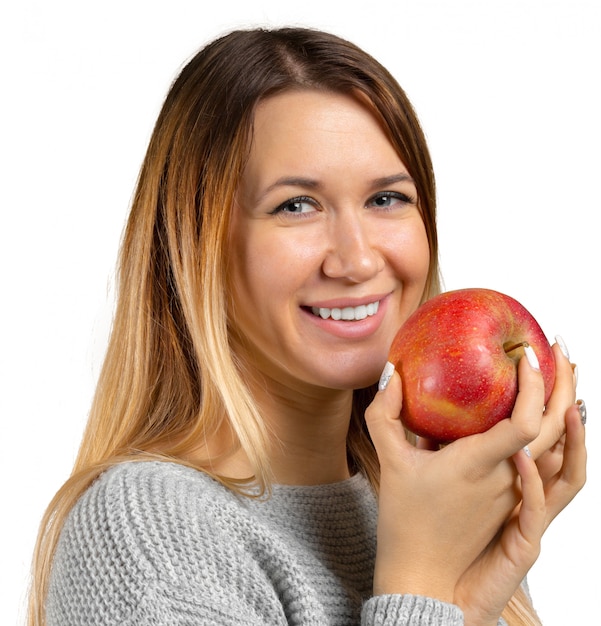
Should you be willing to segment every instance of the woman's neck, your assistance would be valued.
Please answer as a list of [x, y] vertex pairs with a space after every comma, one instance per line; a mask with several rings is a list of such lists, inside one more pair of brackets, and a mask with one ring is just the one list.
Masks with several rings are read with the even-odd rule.
[[277, 482], [284, 484], [302, 484], [306, 485], [336, 482], [350, 477], [346, 445], [352, 406], [352, 391], [315, 389], [298, 391], [276, 385], [269, 390], [255, 391], [255, 397], [271, 430], [275, 435], [271, 453], [272, 469]]
[[[278, 484], [299, 485], [311, 485], [337, 482], [350, 477], [348, 464], [346, 444], [352, 406], [353, 390], [333, 390], [295, 385], [288, 385], [262, 378], [260, 384], [255, 381], [247, 381], [260, 412], [272, 436], [270, 450], [270, 461], [274, 482]], [[253, 471], [243, 450], [239, 449], [234, 454], [222, 459], [214, 469], [217, 473], [237, 478], [252, 476]]]

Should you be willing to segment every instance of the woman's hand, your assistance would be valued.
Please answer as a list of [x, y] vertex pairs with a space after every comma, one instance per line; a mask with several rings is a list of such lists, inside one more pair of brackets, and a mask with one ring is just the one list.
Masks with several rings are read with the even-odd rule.
[[463, 575], [457, 583], [454, 601], [463, 608], [466, 624], [496, 624], [499, 616], [519, 584], [539, 555], [541, 537], [551, 522], [565, 507], [582, 487], [585, 480], [586, 450], [584, 442], [584, 429], [577, 406], [573, 405], [566, 413], [562, 463], [558, 472], [545, 483], [540, 475], [535, 461], [522, 450], [513, 457], [520, 477], [522, 500], [504, 525], [498, 536]]
[[553, 474], [561, 467], [562, 459], [561, 444], [565, 431], [565, 413], [575, 403], [576, 393], [576, 377], [565, 346], [561, 348], [557, 342], [553, 347], [556, 366], [556, 374], [553, 392], [545, 408], [542, 421], [540, 434], [529, 446], [532, 457], [538, 460], [539, 470], [543, 474], [548, 473]]
[[[558, 369], [556, 388], [543, 416], [543, 385], [540, 373], [523, 358], [519, 367], [520, 390], [511, 419], [504, 420], [485, 433], [461, 439], [438, 451], [416, 449], [407, 442], [398, 418], [401, 404], [401, 381], [395, 373], [385, 392], [378, 394], [365, 416], [381, 463], [381, 480], [379, 501], [378, 548], [374, 578], [374, 593], [409, 593], [425, 595], [460, 604], [467, 616], [489, 617], [493, 623], [537, 557], [540, 537], [550, 521], [576, 493], [583, 479], [581, 470], [584, 445], [574, 423], [571, 431], [564, 426], [574, 411], [565, 412], [574, 403], [574, 380], [569, 362], [555, 346]], [[534, 465], [535, 453], [549, 470], [545, 485]], [[523, 496], [515, 477], [521, 475], [524, 493], [522, 506], [515, 508]], [[545, 461], [545, 451], [555, 447], [553, 462]], [[533, 452], [531, 459], [519, 451], [527, 445]], [[558, 467], [557, 442], [561, 441], [561, 462]], [[540, 490], [547, 488], [544, 495], [541, 501]]]
[[541, 374], [522, 359], [519, 370], [524, 389], [520, 393], [511, 419], [504, 420], [485, 433], [460, 439], [437, 451], [414, 448], [406, 439], [399, 417], [402, 400], [401, 378], [395, 373], [384, 392], [379, 392], [366, 412], [366, 421], [379, 457], [381, 471], [379, 501], [378, 544], [374, 583], [374, 593], [410, 593], [430, 596], [452, 602], [459, 579], [496, 535], [519, 501], [520, 494], [515, 486], [516, 472], [514, 464], [508, 459], [536, 438], [540, 430], [543, 408], [543, 384]]

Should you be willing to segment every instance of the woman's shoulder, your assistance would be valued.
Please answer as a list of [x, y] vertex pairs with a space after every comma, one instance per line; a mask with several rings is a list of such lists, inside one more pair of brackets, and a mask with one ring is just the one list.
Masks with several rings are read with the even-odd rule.
[[148, 536], [162, 537], [163, 542], [181, 533], [183, 524], [193, 527], [199, 523], [199, 518], [210, 517], [212, 510], [241, 505], [238, 497], [227, 488], [204, 472], [174, 462], [152, 461], [131, 461], [117, 464], [100, 475], [79, 498], [67, 519], [66, 525], [87, 529], [91, 534], [95, 531], [116, 535], [116, 539], [121, 542], [127, 540], [139, 545]]
[[132, 498], [139, 506], [148, 501], [161, 508], [193, 492], [195, 499], [205, 497], [210, 500], [216, 497], [227, 497], [229, 491], [207, 473], [175, 462], [147, 460], [120, 462], [103, 472], [82, 495], [76, 506], [85, 506], [88, 500], [98, 497], [108, 498], [107, 503], [116, 506], [125, 499]]
[[194, 576], [194, 565], [199, 553], [211, 550], [210, 542], [218, 516], [216, 511], [234, 506], [235, 495], [203, 472], [171, 462], [137, 461], [117, 464], [104, 472], [88, 487], [71, 509], [62, 527], [53, 560], [48, 600], [50, 623], [70, 624], [71, 606], [83, 607], [92, 596], [95, 606], [111, 607], [118, 619], [131, 612], [153, 588], [180, 587]]
[[75, 504], [72, 515], [85, 514], [103, 515], [113, 518], [120, 518], [144, 525], [148, 520], [167, 513], [170, 509], [185, 506], [191, 502], [198, 506], [199, 501], [212, 502], [216, 499], [227, 499], [230, 492], [219, 483], [204, 472], [174, 462], [152, 461], [132, 461], [118, 463], [101, 474], [84, 492]]
[[236, 496], [210, 476], [198, 470], [171, 462], [153, 461], [136, 461], [117, 464], [100, 475], [79, 498], [65, 520], [57, 550], [57, 557], [76, 558], [88, 554], [124, 563], [134, 562], [149, 574], [156, 572], [158, 564], [171, 561], [178, 544], [185, 540], [193, 542], [214, 522], [215, 512], [236, 506]]
[[198, 488], [208, 487], [218, 483], [208, 474], [202, 471], [174, 461], [151, 460], [141, 459], [117, 463], [106, 470], [92, 483], [92, 487], [104, 485], [113, 488], [142, 490], [153, 485], [167, 484], [184, 481], [189, 484], [195, 484]]

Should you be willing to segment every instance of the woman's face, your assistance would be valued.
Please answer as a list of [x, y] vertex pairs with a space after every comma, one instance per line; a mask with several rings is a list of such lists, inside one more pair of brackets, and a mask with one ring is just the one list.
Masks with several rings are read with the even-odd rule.
[[339, 389], [365, 387], [378, 379], [397, 328], [418, 305], [423, 293], [429, 266], [429, 248], [425, 228], [417, 206], [416, 189], [406, 169], [374, 115], [358, 97], [308, 90], [286, 92], [261, 101], [256, 111], [252, 149], [238, 189], [230, 235], [231, 257], [232, 319], [252, 360], [251, 366], [269, 378], [297, 388], [302, 384]]

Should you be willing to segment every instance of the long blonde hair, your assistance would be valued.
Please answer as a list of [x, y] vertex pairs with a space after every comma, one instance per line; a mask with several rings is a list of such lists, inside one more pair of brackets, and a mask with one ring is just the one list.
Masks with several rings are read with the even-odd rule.
[[[388, 71], [359, 48], [333, 35], [310, 29], [285, 28], [273, 30], [256, 29], [231, 32], [206, 46], [190, 60], [173, 83], [158, 117], [139, 177], [120, 252], [117, 302], [110, 340], [88, 420], [72, 475], [52, 500], [43, 519], [34, 555], [28, 617], [29, 626], [41, 626], [45, 623], [44, 604], [53, 554], [63, 522], [78, 497], [105, 469], [123, 460], [167, 459], [185, 463], [200, 441], [209, 440], [223, 427], [229, 428], [234, 442], [245, 450], [255, 470], [255, 481], [264, 488], [269, 488], [268, 434], [251, 395], [242, 378], [230, 341], [227, 234], [234, 194], [248, 154], [255, 106], [264, 97], [296, 87], [344, 92], [359, 91], [368, 97], [415, 182], [430, 246], [431, 262], [424, 300], [440, 291], [435, 206], [435, 184], [430, 157], [422, 129], [406, 95]], [[365, 426], [362, 414], [376, 391], [372, 388], [356, 391], [348, 441], [348, 459], [354, 470], [363, 472], [377, 488], [379, 468], [376, 455]], [[235, 490], [241, 486], [227, 477], [218, 477]], [[194, 465], [209, 472], [212, 459]]]

